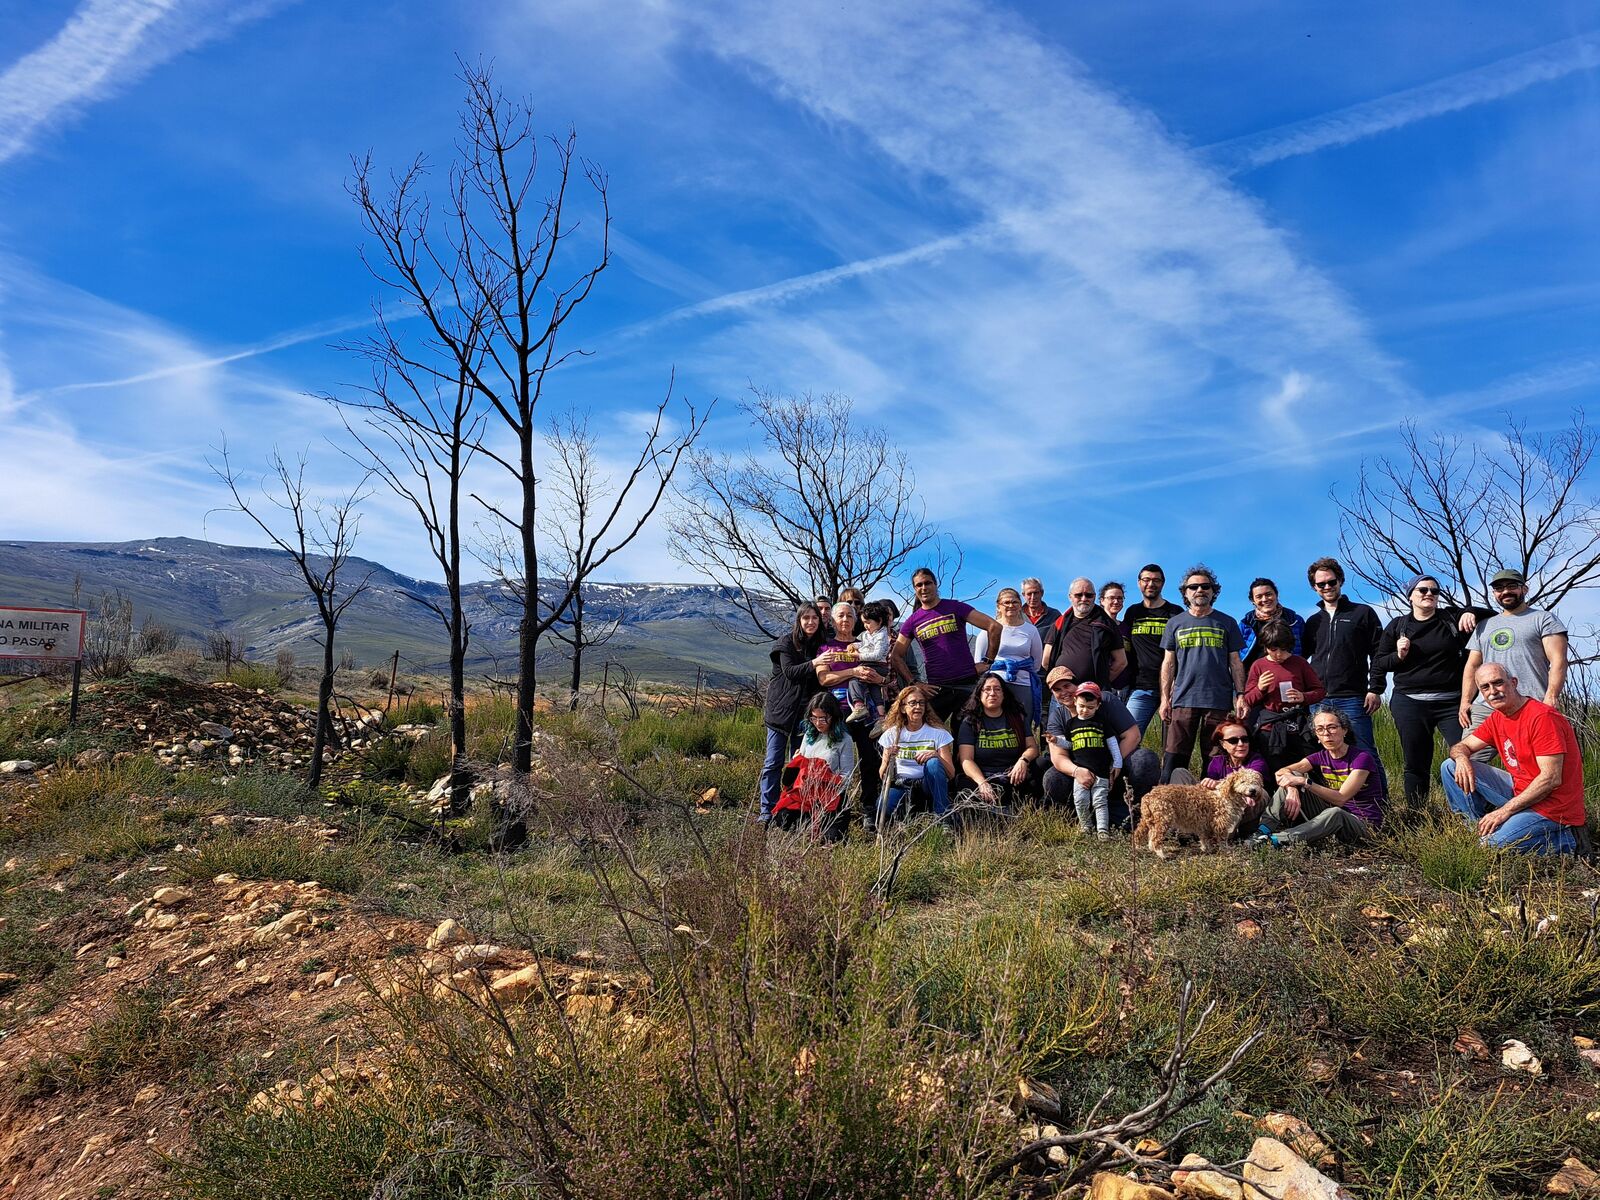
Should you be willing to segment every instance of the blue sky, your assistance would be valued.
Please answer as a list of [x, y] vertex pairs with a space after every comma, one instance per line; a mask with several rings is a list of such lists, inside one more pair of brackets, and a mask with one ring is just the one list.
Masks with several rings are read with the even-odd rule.
[[[746, 432], [733, 404], [746, 387], [846, 392], [912, 454], [931, 516], [961, 542], [976, 578], [1040, 575], [1058, 602], [1074, 574], [1131, 579], [1142, 562], [1211, 562], [1238, 612], [1250, 575], [1277, 576], [1288, 603], [1307, 609], [1304, 564], [1337, 543], [1329, 489], [1353, 481], [1360, 460], [1394, 445], [1399, 421], [1489, 438], [1511, 406], [1535, 428], [1560, 426], [1600, 388], [1600, 6], [1589, 4], [1203, 2], [1012, 6], [960, 0], [732, 4], [694, 0], [316, 4], [267, 0], [0, 0], [0, 415], [10, 447], [0, 489], [7, 537], [101, 541], [178, 534], [250, 542], [202, 461], [224, 434], [241, 464], [309, 446], [318, 485], [348, 484], [350, 468], [327, 443], [339, 421], [314, 394], [362, 381], [365, 369], [330, 344], [358, 334], [380, 292], [358, 260], [361, 230], [343, 187], [352, 153], [400, 166], [417, 152], [447, 162], [460, 95], [454, 56], [491, 58], [506, 89], [532, 97], [545, 130], [577, 129], [582, 150], [610, 173], [615, 259], [579, 323], [592, 357], [564, 371], [547, 404], [587, 409], [617, 459], [674, 368], [683, 397], [720, 406], [707, 438], [732, 449]], [[373, 497], [360, 551], [405, 571], [428, 575], [426, 549], [392, 500]], [[650, 535], [616, 564], [614, 578], [689, 578]]]

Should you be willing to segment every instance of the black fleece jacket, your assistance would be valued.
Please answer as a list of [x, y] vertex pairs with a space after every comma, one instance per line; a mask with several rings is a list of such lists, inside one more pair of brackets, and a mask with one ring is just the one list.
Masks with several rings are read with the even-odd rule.
[[1374, 668], [1374, 660], [1380, 648], [1383, 625], [1377, 613], [1368, 605], [1355, 603], [1342, 594], [1331, 617], [1320, 603], [1305, 622], [1303, 642], [1305, 656], [1325, 685], [1329, 696], [1340, 697], [1360, 696], [1369, 691], [1381, 695], [1384, 689], [1384, 673]]
[[797, 646], [791, 632], [774, 642], [769, 653], [773, 666], [764, 706], [764, 725], [791, 733], [804, 713], [805, 704], [820, 688], [813, 660], [820, 648], [821, 637], [813, 647]]
[[[1393, 673], [1395, 690], [1409, 694], [1446, 693], [1459, 696], [1470, 634], [1459, 632], [1458, 623], [1464, 610], [1442, 606], [1433, 618], [1420, 622], [1409, 611], [1393, 619], [1383, 630], [1378, 653], [1373, 660], [1374, 672]], [[1396, 641], [1403, 636], [1412, 640], [1407, 657], [1402, 661], [1396, 652]]]

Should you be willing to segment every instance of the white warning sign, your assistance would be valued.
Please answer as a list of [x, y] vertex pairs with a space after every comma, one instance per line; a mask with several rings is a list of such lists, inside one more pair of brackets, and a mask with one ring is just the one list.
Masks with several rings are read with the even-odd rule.
[[87, 613], [81, 610], [70, 610], [0, 606], [0, 658], [74, 661], [82, 659]]

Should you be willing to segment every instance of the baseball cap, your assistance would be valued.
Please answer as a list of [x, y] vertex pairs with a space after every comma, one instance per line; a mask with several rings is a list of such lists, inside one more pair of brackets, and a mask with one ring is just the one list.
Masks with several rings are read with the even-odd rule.
[[1050, 671], [1046, 679], [1047, 687], [1053, 689], [1055, 684], [1062, 681], [1075, 682], [1075, 675], [1070, 669], [1064, 666], [1057, 666]]
[[1099, 700], [1101, 697], [1101, 689], [1095, 682], [1086, 682], [1079, 685], [1076, 692], [1080, 696], [1089, 696]]
[[1506, 583], [1525, 584], [1526, 579], [1523, 573], [1515, 569], [1506, 568], [1501, 570], [1491, 577], [1489, 581], [1491, 587], [1497, 584]]

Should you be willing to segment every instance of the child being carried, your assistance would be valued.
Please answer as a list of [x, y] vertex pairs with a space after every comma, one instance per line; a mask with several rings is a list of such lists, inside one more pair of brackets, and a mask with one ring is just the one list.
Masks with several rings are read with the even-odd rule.
[[[889, 626], [891, 618], [888, 606], [881, 601], [870, 601], [861, 610], [863, 629], [853, 645], [860, 665], [866, 666], [887, 679], [891, 673], [889, 664], [890, 638]], [[847, 685], [851, 708], [845, 720], [852, 723], [877, 719], [883, 710], [884, 686], [852, 678]]]

